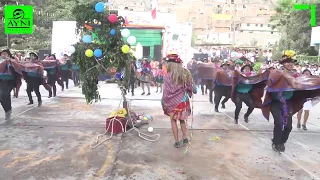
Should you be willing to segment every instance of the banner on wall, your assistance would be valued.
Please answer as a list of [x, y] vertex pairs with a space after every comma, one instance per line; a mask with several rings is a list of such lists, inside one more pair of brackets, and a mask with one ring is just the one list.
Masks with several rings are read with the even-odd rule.
[[51, 53], [55, 54], [57, 58], [61, 58], [64, 54], [68, 54], [68, 48], [72, 45], [77, 43], [80, 39], [80, 37], [76, 35], [76, 21], [55, 21], [53, 22], [52, 33], [52, 38]]
[[190, 51], [191, 46], [192, 34], [192, 24], [190, 23], [186, 23], [182, 24], [170, 25], [166, 26], [164, 36], [163, 49], [164, 55], [174, 52], [179, 54], [181, 59], [185, 62], [187, 62], [192, 59], [193, 53], [192, 51]]

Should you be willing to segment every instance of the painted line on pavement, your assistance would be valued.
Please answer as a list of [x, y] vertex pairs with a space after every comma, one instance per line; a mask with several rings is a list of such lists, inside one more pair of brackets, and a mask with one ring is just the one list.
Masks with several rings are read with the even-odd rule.
[[[312, 177], [318, 180], [320, 180], [320, 177], [317, 176], [313, 173], [308, 170], [303, 166], [296, 161], [294, 160], [290, 157], [284, 153], [281, 153], [285, 158], [295, 164], [304, 171]], [[250, 129], [242, 124], [240, 122], [239, 125], [248, 131], [253, 134], [255, 134], [255, 132], [254, 131], [250, 131]], [[225, 112], [221, 112], [231, 119], [234, 120], [234, 118], [233, 118], [226, 113]], [[258, 139], [261, 139], [265, 144], [269, 145], [269, 144], [265, 139], [261, 138]]]

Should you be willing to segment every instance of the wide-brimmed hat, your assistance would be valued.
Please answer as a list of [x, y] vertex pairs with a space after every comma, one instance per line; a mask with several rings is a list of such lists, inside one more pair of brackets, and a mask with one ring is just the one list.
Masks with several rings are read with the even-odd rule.
[[30, 58], [32, 55], [36, 57], [38, 59], [39, 58], [38, 54], [34, 52], [30, 52], [29, 54]]
[[247, 64], [241, 67], [241, 73], [243, 71], [245, 67], [249, 67], [251, 72], [252, 70], [253, 72], [253, 67], [251, 65]]
[[5, 49], [0, 52], [0, 57], [2, 53], [5, 52], [9, 55], [10, 58], [13, 58], [12, 54], [9, 49]]
[[312, 75], [312, 74], [311, 70], [307, 68], [308, 69], [303, 70], [302, 74], [303, 74], [307, 71], [309, 71], [310, 74]]
[[222, 67], [225, 65], [229, 66], [231, 64], [227, 61], [224, 62], [219, 66]]

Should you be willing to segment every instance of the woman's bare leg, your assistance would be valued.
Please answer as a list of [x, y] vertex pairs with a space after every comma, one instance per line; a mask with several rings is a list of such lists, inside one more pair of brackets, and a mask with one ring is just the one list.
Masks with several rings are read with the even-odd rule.
[[180, 121], [181, 130], [183, 135], [183, 139], [187, 139], [188, 138], [187, 133], [187, 125], [185, 121]]
[[178, 128], [176, 120], [171, 119], [171, 123], [173, 135], [174, 136], [175, 142], [179, 142], [178, 133]]
[[306, 125], [307, 122], [309, 117], [310, 111], [309, 110], [305, 110], [304, 113], [304, 120], [303, 125]]
[[301, 124], [301, 121], [303, 110], [302, 108], [299, 112], [298, 110], [297, 116], [297, 120], [298, 120], [297, 124]]

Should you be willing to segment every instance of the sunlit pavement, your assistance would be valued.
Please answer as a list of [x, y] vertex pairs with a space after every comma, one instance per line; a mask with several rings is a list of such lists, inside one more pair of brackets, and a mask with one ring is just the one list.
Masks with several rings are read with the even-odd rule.
[[[43, 87], [41, 91], [44, 101], [42, 107], [32, 106], [27, 106], [28, 100], [24, 89], [22, 88], [18, 99], [13, 99], [13, 120], [8, 122], [4, 121], [4, 112], [0, 111], [0, 180], [49, 180], [57, 179], [62, 180], [121, 179], [151, 180], [156, 179], [171, 180], [244, 180], [248, 179], [271, 180], [279, 179], [304, 180], [320, 179], [320, 137], [319, 104], [311, 111], [310, 120], [307, 131], [295, 129], [296, 119], [294, 119], [294, 128], [286, 147], [286, 152], [280, 155], [271, 150], [271, 141], [273, 122], [266, 121], [261, 114], [260, 110], [256, 109], [252, 115], [248, 124], [241, 119], [238, 125], [233, 124], [233, 115], [234, 105], [230, 100], [227, 104], [227, 108], [219, 113], [213, 112], [213, 105], [208, 102], [208, 97], [198, 94], [194, 96], [193, 136], [189, 150], [184, 154], [186, 147], [178, 149], [173, 147], [173, 138], [168, 117], [163, 115], [160, 103], [161, 93], [155, 93], [156, 89], [152, 87], [150, 96], [141, 96], [142, 91], [140, 87], [136, 88], [135, 96], [127, 95], [131, 106], [131, 110], [139, 114], [147, 114], [153, 116], [153, 122], [149, 125], [143, 126], [139, 129], [145, 133], [148, 126], [152, 126], [155, 132], [147, 134], [161, 134], [160, 140], [154, 142], [146, 141], [139, 137], [137, 132], [131, 131], [125, 134], [116, 135], [95, 149], [90, 149], [90, 143], [95, 140], [98, 134], [105, 132], [105, 120], [109, 115], [111, 111], [116, 110], [120, 103], [121, 95], [115, 84], [105, 84], [100, 82], [100, 91], [102, 101], [92, 105], [87, 105], [79, 88], [70, 85], [70, 89], [61, 92], [59, 87], [58, 97], [47, 99], [48, 93]], [[246, 110], [244, 104], [241, 117]], [[191, 125], [192, 117], [187, 121]]]

